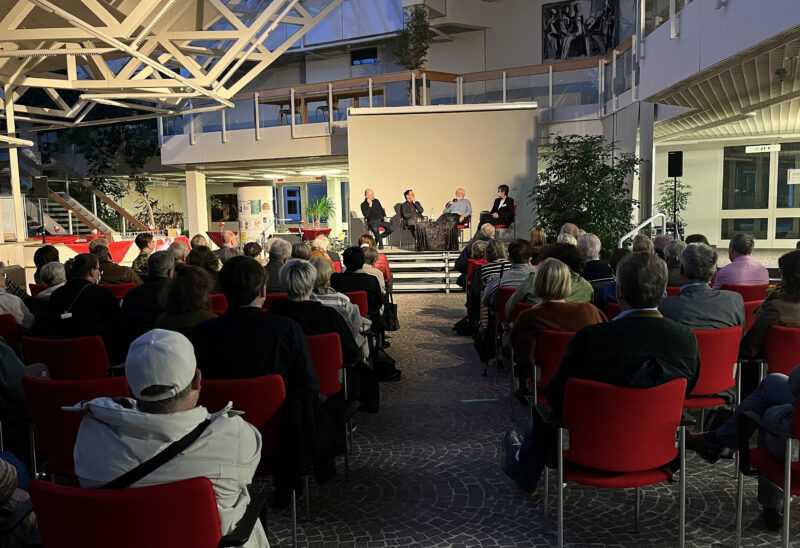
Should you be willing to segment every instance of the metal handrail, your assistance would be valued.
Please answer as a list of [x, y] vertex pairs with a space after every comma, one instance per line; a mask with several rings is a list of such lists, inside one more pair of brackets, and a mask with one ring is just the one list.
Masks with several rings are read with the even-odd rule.
[[645, 221], [640, 224], [635, 228], [626, 234], [619, 240], [618, 247], [621, 248], [626, 240], [638, 234], [640, 230], [646, 227], [654, 224], [657, 219], [662, 219], [662, 228], [664, 233], [666, 233], [666, 229], [667, 219], [665, 214], [659, 213], [649, 218]]

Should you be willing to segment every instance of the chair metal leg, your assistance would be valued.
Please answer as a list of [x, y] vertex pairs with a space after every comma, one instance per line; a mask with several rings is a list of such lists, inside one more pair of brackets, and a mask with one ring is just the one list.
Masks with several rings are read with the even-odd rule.
[[705, 420], [705, 409], [703, 408], [700, 413], [700, 419], [698, 427], [698, 432], [704, 432]]
[[564, 548], [564, 486], [563, 453], [564, 429], [559, 429], [557, 444], [557, 477], [558, 487], [557, 529], [558, 548]]
[[291, 504], [292, 526], [292, 547], [297, 548], [298, 544], [297, 529], [297, 515], [296, 494], [296, 490], [292, 488], [291, 495]]
[[744, 475], [739, 471], [737, 466], [738, 477], [737, 478], [737, 498], [736, 521], [736, 541], [735, 548], [741, 548], [742, 539], [743, 504], [744, 496]]
[[544, 512], [544, 516], [545, 522], [549, 517], [549, 469], [545, 465], [544, 472], [544, 494], [543, 502]]
[[791, 497], [791, 485], [792, 451], [794, 442], [794, 438], [787, 438], [786, 443], [784, 466], [783, 502], [782, 547], [789, 548], [790, 544]]
[[679, 548], [685, 548], [686, 526], [686, 484], [687, 478], [685, 437], [686, 431], [684, 426], [679, 426], [679, 433], [680, 467], [680, 484], [679, 525], [680, 529], [679, 534]]
[[641, 490], [638, 486], [635, 490], [635, 532], [639, 534], [640, 528], [640, 518], [641, 496]]
[[306, 516], [307, 520], [311, 520], [311, 514], [310, 491], [310, 476], [306, 475], [304, 478], [304, 493], [306, 512]]
[[345, 440], [346, 444], [344, 456], [345, 478], [347, 480], [349, 480], [349, 458], [350, 446], [349, 442], [350, 430], [350, 423], [348, 420], [345, 425]]
[[32, 471], [32, 475], [34, 479], [38, 478], [38, 470], [36, 448], [36, 439], [34, 426], [30, 424], [29, 429], [29, 438], [31, 458]]

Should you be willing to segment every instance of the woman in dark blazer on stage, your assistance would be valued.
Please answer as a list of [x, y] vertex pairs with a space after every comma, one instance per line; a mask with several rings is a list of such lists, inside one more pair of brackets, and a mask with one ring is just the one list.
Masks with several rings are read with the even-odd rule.
[[515, 216], [515, 204], [513, 199], [508, 196], [509, 189], [508, 185], [500, 185], [498, 188], [498, 198], [495, 199], [492, 209], [489, 213], [482, 212], [478, 229], [485, 223], [508, 226], [514, 222]]

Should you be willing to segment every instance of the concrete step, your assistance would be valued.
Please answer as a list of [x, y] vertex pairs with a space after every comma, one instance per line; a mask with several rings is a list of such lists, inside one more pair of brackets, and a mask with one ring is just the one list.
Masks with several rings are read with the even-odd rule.
[[[425, 268], [437, 268], [444, 269], [445, 265], [444, 261], [435, 262], [435, 261], [428, 262], [409, 262], [389, 263], [393, 271], [400, 270], [418, 269]], [[449, 269], [455, 269], [455, 261], [449, 261]]]
[[446, 278], [445, 272], [393, 272], [393, 279], [395, 280], [399, 279], [404, 280], [427, 279], [438, 279], [442, 280]]

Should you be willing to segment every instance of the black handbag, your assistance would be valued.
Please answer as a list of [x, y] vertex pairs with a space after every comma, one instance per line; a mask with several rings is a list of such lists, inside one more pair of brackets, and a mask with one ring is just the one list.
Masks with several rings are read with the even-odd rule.
[[398, 331], [400, 328], [397, 310], [397, 306], [393, 301], [392, 293], [388, 293], [388, 301], [384, 305], [384, 329], [387, 331]]

